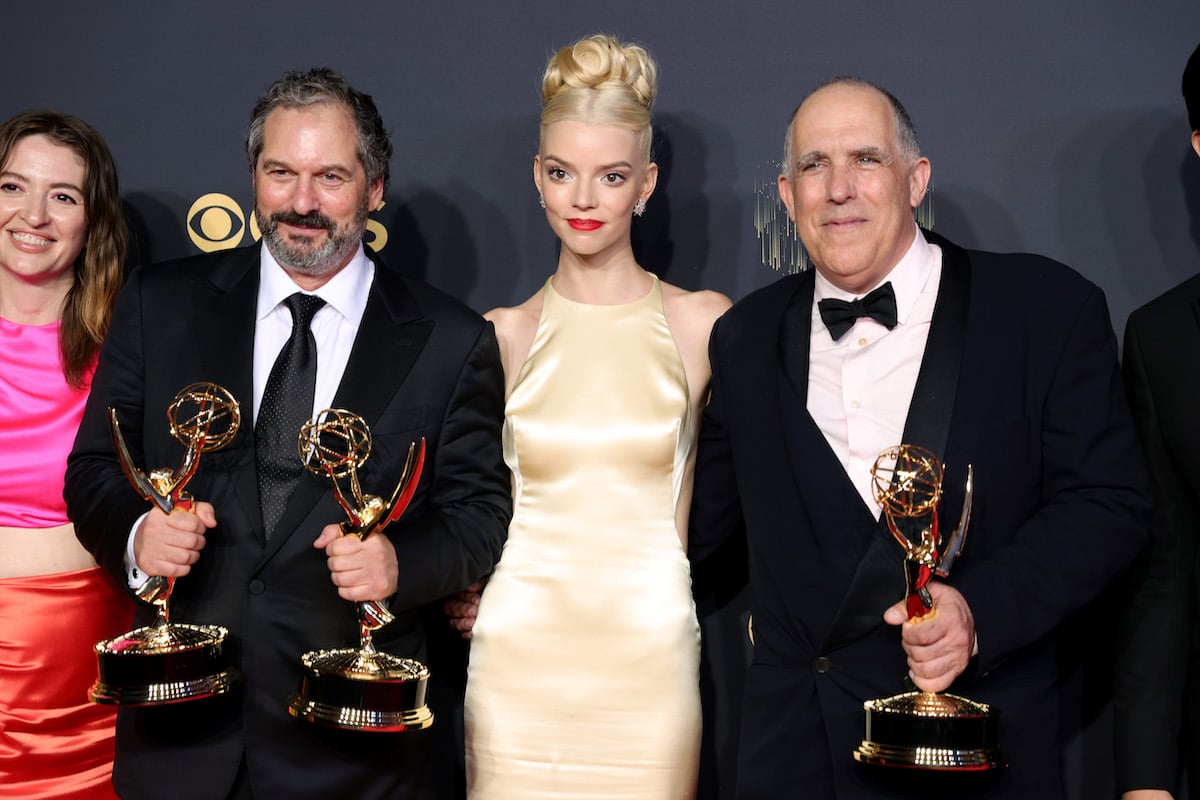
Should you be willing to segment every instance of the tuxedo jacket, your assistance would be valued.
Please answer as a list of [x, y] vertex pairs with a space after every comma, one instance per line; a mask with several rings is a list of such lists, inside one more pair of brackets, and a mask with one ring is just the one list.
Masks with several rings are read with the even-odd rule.
[[[231, 445], [203, 456], [186, 491], [213, 506], [218, 521], [190, 574], [178, 580], [171, 601], [171, 621], [222, 625], [230, 630], [226, 645], [243, 677], [239, 690], [219, 697], [162, 707], [120, 710], [114, 783], [124, 798], [217, 798], [226, 797], [244, 757], [250, 786], [258, 797], [424, 798], [428, 792], [431, 732], [389, 734], [336, 731], [289, 718], [286, 705], [300, 683], [302, 653], [323, 648], [358, 647], [356, 604], [338, 598], [323, 553], [312, 546], [323, 527], [346, 519], [327, 479], [304, 473], [269, 541], [265, 539], [257, 488], [252, 408], [252, 361], [260, 254], [255, 246], [135, 270], [119, 298], [66, 476], [66, 500], [80, 539], [105, 568], [125, 583], [123, 559], [131, 526], [149, 507], [128, 483], [115, 456], [106, 411], [114, 407], [134, 461], [145, 470], [179, 466], [185, 448], [169, 434], [166, 410], [179, 390], [196, 381], [212, 381], [228, 389], [242, 405], [242, 424]], [[406, 515], [385, 530], [399, 558], [399, 587], [389, 603], [398, 618], [373, 636], [378, 650], [423, 659], [425, 644], [422, 618], [428, 604], [463, 588], [489, 571], [499, 556], [511, 511], [509, 479], [502, 457], [503, 376], [492, 326], [458, 301], [420, 282], [409, 280], [377, 260], [369, 297], [333, 406], [354, 411], [368, 423], [373, 439], [372, 453], [358, 472], [364, 492], [390, 498], [412, 442], [427, 441], [424, 470]], [[150, 622], [153, 609], [141, 603], [138, 625]]]
[[925, 234], [943, 253], [941, 283], [902, 442], [930, 448], [946, 465], [940, 530], [953, 530], [962, 506], [967, 466], [974, 469], [974, 506], [963, 554], [948, 581], [964, 595], [974, 615], [979, 654], [950, 690], [1000, 709], [1001, 743], [1011, 767], [969, 777], [864, 766], [851, 759], [864, 734], [863, 701], [903, 692], [907, 669], [898, 629], [882, 622], [883, 611], [904, 596], [903, 550], [865, 505], [805, 407], [814, 275], [808, 272], [783, 279], [743, 299], [718, 321], [711, 338], [712, 394], [701, 428], [690, 544], [693, 561], [700, 562], [730, 535], [746, 535], [755, 645], [744, 688], [738, 774], [739, 798], [1050, 797], [1061, 796], [1054, 635], [1057, 626], [1127, 567], [1145, 540], [1149, 508], [1145, 475], [1117, 364], [1115, 342], [1102, 292], [1068, 268], [1039, 256], [967, 252], [939, 236]]
[[1200, 796], [1200, 736], [1180, 736], [1200, 719], [1200, 705], [1196, 693], [1200, 672], [1197, 589], [1200, 584], [1196, 549], [1200, 536], [1200, 414], [1196, 405], [1200, 390], [1200, 276], [1174, 288], [1131, 314], [1125, 332], [1124, 360], [1126, 383], [1150, 471], [1155, 505], [1150, 547], [1139, 561], [1123, 596], [1126, 600], [1125, 616], [1117, 628], [1118, 650], [1114, 679], [1114, 718], [1118, 789], [1151, 788], [1175, 790], [1181, 744], [1185, 744], [1191, 796]]

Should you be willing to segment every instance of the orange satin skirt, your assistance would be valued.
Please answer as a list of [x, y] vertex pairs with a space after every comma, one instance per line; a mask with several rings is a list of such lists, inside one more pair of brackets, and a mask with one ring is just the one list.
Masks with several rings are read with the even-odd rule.
[[114, 742], [115, 710], [90, 703], [86, 694], [98, 675], [93, 644], [127, 630], [132, 622], [133, 602], [99, 567], [59, 574], [0, 579], [0, 798], [70, 798], [74, 800], [116, 799], [111, 783]]

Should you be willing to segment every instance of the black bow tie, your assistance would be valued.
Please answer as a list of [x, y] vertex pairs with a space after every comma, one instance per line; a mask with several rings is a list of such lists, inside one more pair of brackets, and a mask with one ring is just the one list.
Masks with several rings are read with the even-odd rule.
[[848, 301], [830, 298], [820, 300], [818, 304], [820, 316], [835, 341], [841, 338], [855, 323], [859, 317], [870, 317], [889, 329], [893, 329], [898, 323], [897, 305], [893, 288], [889, 281], [859, 299]]

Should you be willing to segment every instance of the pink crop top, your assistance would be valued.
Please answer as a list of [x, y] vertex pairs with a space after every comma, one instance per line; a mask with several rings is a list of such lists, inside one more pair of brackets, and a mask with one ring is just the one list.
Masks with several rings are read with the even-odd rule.
[[67, 522], [65, 503], [62, 496], [66, 463], [83, 411], [94, 368], [86, 373], [84, 390], [68, 386], [62, 372], [58, 341], [59, 323], [39, 326], [22, 325], [0, 318], [0, 526], [35, 528], [58, 526]]

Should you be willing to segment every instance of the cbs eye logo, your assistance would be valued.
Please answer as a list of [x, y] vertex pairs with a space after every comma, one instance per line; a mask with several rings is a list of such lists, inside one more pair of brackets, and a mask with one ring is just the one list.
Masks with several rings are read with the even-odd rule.
[[[200, 250], [206, 253], [235, 248], [243, 242], [248, 228], [252, 241], [258, 241], [262, 236], [253, 212], [249, 214], [249, 220], [238, 203], [231, 196], [221, 193], [208, 193], [197, 198], [187, 212], [186, 228], [193, 244]], [[388, 230], [376, 219], [368, 219], [364, 244], [377, 253], [383, 250], [388, 240]], [[381, 202], [378, 208], [382, 209], [386, 203]]]

